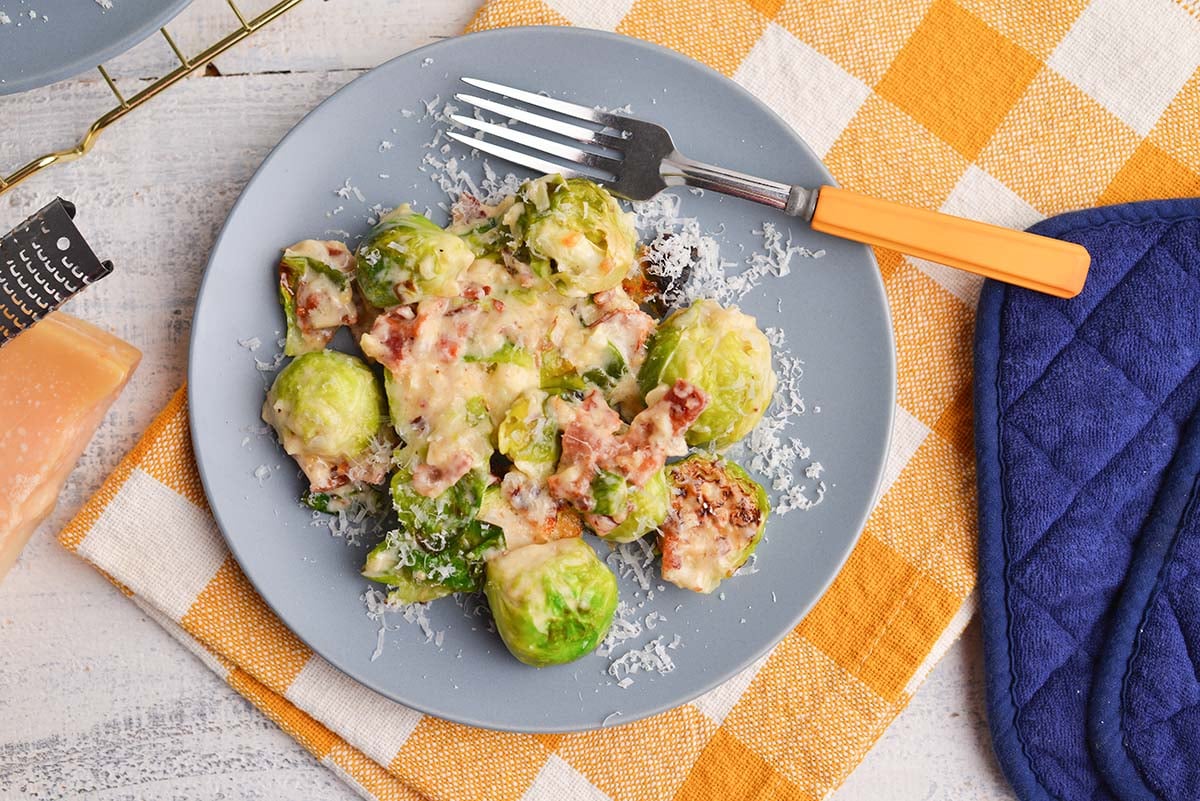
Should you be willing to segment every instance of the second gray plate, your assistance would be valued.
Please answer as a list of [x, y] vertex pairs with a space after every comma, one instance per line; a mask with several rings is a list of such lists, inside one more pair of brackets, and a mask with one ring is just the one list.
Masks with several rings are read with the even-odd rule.
[[111, 8], [105, 9], [90, 0], [76, 0], [70, 3], [39, 0], [0, 0], [0, 11], [10, 21], [0, 25], [0, 95], [25, 91], [68, 78], [95, 67], [129, 49], [165, 24], [187, 6], [190, 0], [114, 0]]
[[[787, 277], [768, 279], [740, 303], [763, 326], [782, 327], [794, 356], [804, 361], [803, 393], [809, 406], [794, 430], [825, 468], [826, 499], [810, 511], [771, 516], [755, 573], [726, 581], [720, 595], [700, 596], [653, 581], [653, 598], [628, 579], [621, 580], [621, 594], [642, 619], [657, 611], [657, 626], [619, 648], [613, 657], [662, 635], [664, 643], [680, 638], [671, 673], [640, 673], [626, 690], [607, 672], [611, 660], [594, 653], [571, 665], [535, 670], [512, 659], [497, 636], [450, 598], [431, 604], [429, 629], [443, 635], [428, 642], [423, 629], [394, 617], [376, 657], [378, 623], [367, 618], [361, 596], [371, 585], [358, 574], [367, 545], [351, 547], [317, 527], [297, 501], [303, 482], [273, 437], [262, 435], [259, 413], [269, 375], [257, 370], [253, 359], [270, 360], [281, 325], [273, 272], [281, 247], [299, 239], [362, 236], [373, 203], [437, 207], [447, 199], [425, 157], [456, 158], [478, 177], [482, 164], [465, 150], [429, 148], [438, 127], [425, 110], [444, 106], [468, 74], [612, 108], [631, 104], [634, 113], [667, 125], [686, 155], [757, 175], [812, 185], [832, 182], [819, 160], [781, 119], [735, 84], [692, 60], [638, 40], [568, 27], [499, 30], [447, 40], [397, 58], [349, 84], [304, 118], [267, 158], [236, 203], [212, 253], [195, 312], [189, 367], [191, 427], [198, 463], [213, 512], [236, 558], [261, 595], [295, 633], [336, 667], [384, 695], [418, 710], [461, 723], [508, 730], [558, 732], [629, 722], [689, 701], [744, 669], [788, 633], [825, 590], [855, 543], [881, 479], [893, 408], [895, 367], [889, 316], [879, 272], [868, 248], [823, 236], [767, 208], [717, 195], [680, 192], [681, 210], [718, 235], [724, 257], [737, 264], [763, 245], [762, 224], [769, 220], [799, 245], [827, 251], [822, 259], [795, 258]], [[238, 342], [255, 338], [264, 343], [252, 354]]]

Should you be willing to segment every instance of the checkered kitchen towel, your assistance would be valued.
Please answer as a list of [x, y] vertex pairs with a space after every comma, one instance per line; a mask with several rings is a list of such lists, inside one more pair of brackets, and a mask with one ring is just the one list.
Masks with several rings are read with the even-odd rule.
[[[532, 737], [475, 730], [433, 719], [387, 702], [342, 676], [291, 635], [256, 596], [221, 543], [191, 462], [183, 397], [178, 394], [106, 485], [62, 535], [63, 544], [96, 564], [219, 674], [368, 798], [493, 799], [820, 799], [840, 784], [912, 694], [973, 612], [975, 525], [969, 374], [973, 317], [978, 278], [881, 250], [878, 254], [896, 329], [899, 365], [895, 434], [882, 498], [847, 564], [822, 601], [764, 663], [698, 702], [638, 723], [594, 733]], [[517, 24], [572, 24], [611, 29], [675, 48], [727, 74], [771, 105], [811, 144], [844, 187], [1019, 228], [1072, 207], [1200, 193], [1200, 9], [1195, 0], [836, 0], [494, 0], [481, 8], [470, 29]]]

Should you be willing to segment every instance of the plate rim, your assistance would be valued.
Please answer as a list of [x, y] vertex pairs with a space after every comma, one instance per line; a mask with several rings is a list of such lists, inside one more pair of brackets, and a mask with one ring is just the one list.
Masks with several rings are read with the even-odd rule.
[[[888, 408], [885, 432], [876, 460], [871, 500], [861, 512], [853, 535], [839, 555], [835, 567], [808, 604], [798, 608], [783, 634], [750, 653], [737, 668], [711, 676], [687, 692], [683, 701], [659, 703], [610, 724], [601, 723], [580, 727], [571, 725], [535, 724], [519, 728], [459, 714], [447, 713], [422, 700], [400, 699], [390, 690], [366, 678], [357, 671], [325, 655], [291, 627], [269, 597], [262, 593], [251, 571], [244, 563], [214, 504], [209, 500], [210, 510], [227, 547], [256, 592], [290, 632], [340, 672], [366, 688], [417, 712], [452, 722], [489, 730], [533, 734], [577, 733], [621, 726], [643, 720], [690, 702], [722, 684], [774, 649], [807, 615], [829, 589], [860, 540], [868, 518], [878, 502], [893, 434], [897, 388], [897, 362], [893, 321], [881, 273], [871, 247], [863, 246], [866, 258], [873, 267], [871, 283], [882, 307], [886, 337]], [[563, 26], [530, 25], [506, 27], [468, 33], [429, 43], [387, 60], [341, 86], [301, 117], [269, 151], [242, 189], [212, 243], [193, 309], [193, 324], [189, 338], [187, 376], [188, 428], [194, 451], [197, 469], [207, 501], [209, 497], [209, 482], [202, 464], [203, 439], [198, 434], [194, 398], [198, 383], [190, 380], [198, 346], [194, 317], [212, 276], [213, 259], [254, 182], [307, 120], [349, 87], [395, 62], [412, 59], [465, 38], [480, 39], [545, 32], [620, 42], [699, 67], [782, 123], [794, 144], [809, 154], [830, 185], [838, 185], [825, 164], [793, 127], [762, 101], [739, 84], [700, 61], [655, 43], [609, 31]]]
[[132, 49], [168, 23], [189, 6], [192, 0], [171, 0], [166, 7], [134, 26], [124, 35], [102, 46], [77, 53], [73, 58], [59, 63], [54, 67], [40, 73], [26, 74], [17, 79], [0, 83], [0, 96], [12, 95], [45, 87], [77, 76]]

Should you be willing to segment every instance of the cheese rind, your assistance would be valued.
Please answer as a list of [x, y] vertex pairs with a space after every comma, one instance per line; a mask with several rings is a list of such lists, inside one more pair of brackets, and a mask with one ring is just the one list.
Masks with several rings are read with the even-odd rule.
[[64, 482], [102, 419], [140, 361], [140, 351], [103, 330], [59, 311], [48, 316], [0, 349], [0, 575], [2, 579], [39, 523], [52, 511]]

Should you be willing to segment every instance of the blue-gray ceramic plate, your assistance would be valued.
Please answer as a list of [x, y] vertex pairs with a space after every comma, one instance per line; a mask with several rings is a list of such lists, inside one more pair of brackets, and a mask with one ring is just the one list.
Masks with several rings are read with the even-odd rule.
[[[652, 581], [653, 599], [628, 577], [621, 580], [622, 595], [642, 619], [656, 611], [656, 625], [606, 658], [595, 653], [566, 666], [535, 670], [516, 661], [484, 623], [450, 598], [434, 602], [429, 610], [431, 642], [421, 628], [394, 616], [376, 654], [378, 623], [368, 619], [361, 597], [370, 584], [358, 574], [367, 545], [353, 547], [310, 524], [310, 513], [297, 504], [303, 481], [273, 438], [256, 432], [268, 374], [256, 369], [255, 360], [271, 361], [283, 323], [277, 304], [274, 270], [281, 247], [303, 238], [359, 237], [367, 230], [371, 204], [395, 205], [406, 201], [438, 211], [445, 197], [424, 157], [457, 158], [479, 175], [482, 164], [465, 150], [430, 148], [438, 127], [425, 107], [441, 108], [461, 86], [458, 76], [473, 75], [614, 108], [630, 104], [634, 113], [667, 125], [687, 155], [754, 174], [808, 184], [829, 183], [829, 173], [786, 123], [736, 85], [690, 59], [634, 39], [579, 29], [525, 27], [450, 39], [397, 58], [346, 86], [305, 118], [273, 151], [242, 193], [214, 247], [195, 311], [189, 368], [191, 424], [198, 464], [213, 512], [235, 556], [263, 598], [301, 638], [339, 669], [384, 695], [424, 712], [461, 723], [508, 730], [571, 731], [629, 722], [692, 700], [753, 663], [792, 629], [830, 583], [858, 537], [880, 482], [893, 410], [895, 369], [890, 321], [880, 276], [868, 248], [816, 234], [770, 209], [734, 199], [681, 192], [681, 210], [718, 234], [724, 257], [737, 264], [761, 246], [764, 220], [824, 258], [795, 258], [786, 277], [768, 279], [740, 303], [763, 326], [781, 326], [805, 373], [800, 385], [808, 409], [792, 429], [823, 465], [827, 492], [817, 507], [771, 518], [752, 574], [725, 581], [720, 594], [701, 596]], [[607, 671], [612, 659], [661, 635], [664, 646], [679, 635], [679, 647], [667, 651], [675, 670], [637, 674], [625, 689]], [[255, 339], [264, 343], [251, 353], [240, 342]]]
[[15, 93], [47, 85], [84, 72], [131, 48], [165, 24], [183, 9], [190, 0], [113, 0], [112, 7], [107, 9], [90, 0], [76, 0], [72, 2], [37, 0], [0, 0], [0, 12], [9, 22], [0, 25], [0, 95]]

